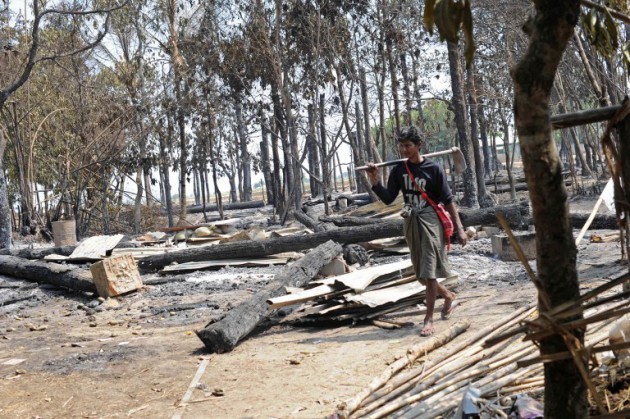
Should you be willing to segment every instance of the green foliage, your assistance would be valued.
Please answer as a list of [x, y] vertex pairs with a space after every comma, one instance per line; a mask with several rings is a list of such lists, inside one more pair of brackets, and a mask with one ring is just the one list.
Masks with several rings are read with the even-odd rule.
[[[452, 146], [457, 133], [454, 121], [454, 115], [448, 107], [448, 103], [444, 101], [436, 99], [430, 99], [423, 102], [423, 113], [425, 144], [423, 152], [431, 152], [446, 149]], [[397, 158], [398, 154], [395, 138], [395, 119], [392, 117], [385, 119], [385, 140], [388, 145], [386, 159]], [[412, 115], [411, 119], [413, 125], [420, 126], [420, 113], [416, 110], [412, 110]], [[380, 126], [377, 125], [371, 128], [373, 138], [379, 138]], [[381, 141], [377, 141], [378, 148], [381, 149]]]
[[457, 134], [456, 127], [454, 121], [454, 114], [448, 107], [447, 103], [443, 101], [435, 99], [431, 99], [424, 102], [423, 113], [425, 124], [425, 135], [426, 139], [425, 152], [432, 152], [446, 149], [452, 146]]

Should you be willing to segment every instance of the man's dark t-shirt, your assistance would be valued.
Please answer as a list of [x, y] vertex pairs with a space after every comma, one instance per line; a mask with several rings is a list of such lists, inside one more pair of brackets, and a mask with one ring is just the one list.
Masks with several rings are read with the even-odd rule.
[[[434, 161], [424, 158], [423, 162], [419, 163], [406, 162], [416, 181], [436, 204], [440, 202], [447, 206], [453, 199], [453, 195], [447, 181], [445, 174], [440, 166]], [[379, 183], [371, 188], [376, 194], [385, 204], [389, 204], [394, 201], [400, 190], [402, 190], [405, 203], [412, 205], [413, 207], [422, 208], [427, 205], [426, 201], [422, 198], [418, 188], [414, 187], [405, 167], [405, 163], [400, 163], [393, 168], [388, 178], [387, 189]]]

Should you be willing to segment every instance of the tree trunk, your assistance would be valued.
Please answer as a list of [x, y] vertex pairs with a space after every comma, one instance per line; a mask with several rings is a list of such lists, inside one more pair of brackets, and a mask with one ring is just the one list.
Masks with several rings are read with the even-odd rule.
[[31, 261], [13, 256], [0, 256], [0, 274], [36, 282], [41, 283], [47, 283], [62, 287], [80, 291], [97, 293], [96, 288], [92, 280], [91, 274], [89, 270], [81, 269], [70, 265], [35, 261]]
[[242, 185], [243, 193], [240, 199], [244, 202], [251, 201], [252, 199], [251, 163], [251, 157], [248, 148], [248, 140], [242, 113], [242, 105], [239, 100], [235, 105], [235, 112], [241, 159]]
[[134, 221], [133, 228], [134, 234], [139, 234], [141, 230], [142, 211], [142, 207], [141, 203], [143, 194], [142, 175], [142, 167], [138, 166], [136, 169], [136, 177], [135, 182], [137, 187], [137, 191], [136, 196], [134, 202]]
[[214, 246], [194, 248], [174, 251], [159, 255], [149, 256], [138, 260], [138, 267], [144, 271], [156, 271], [173, 262], [183, 263], [192, 261], [241, 258], [245, 255], [249, 258], [260, 257], [288, 251], [297, 251], [311, 249], [329, 240], [335, 241], [344, 244], [364, 242], [378, 239], [398, 236], [402, 236], [402, 223], [400, 219], [395, 221], [387, 221], [374, 225], [359, 227], [341, 228], [334, 230], [311, 234], [307, 236], [289, 236], [269, 239], [262, 241], [248, 241], [220, 244]]
[[[309, 169], [313, 175], [321, 180], [320, 169], [320, 160], [316, 137], [315, 110], [313, 105], [309, 104], [307, 109], [308, 113], [308, 132], [306, 140], [306, 144], [307, 148]], [[321, 192], [320, 189], [320, 183], [310, 175], [310, 183], [311, 195], [312, 197], [319, 196]]]
[[360, 158], [364, 162], [366, 162], [367, 150], [365, 140], [363, 133], [362, 116], [360, 109], [359, 101], [357, 100], [355, 103], [355, 113], [356, 141]]
[[573, 38], [577, 47], [580, 57], [585, 68], [585, 71], [587, 75], [592, 87], [595, 94], [598, 99], [598, 103], [602, 106], [609, 106], [610, 102], [604, 90], [600, 85], [595, 75], [591, 66], [588, 58], [584, 49], [582, 42], [578, 33], [576, 32]]
[[[576, 266], [576, 249], [569, 219], [566, 190], [563, 181], [562, 170], [551, 131], [549, 101], [555, 75], [563, 53], [573, 33], [580, 14], [580, 0], [559, 0], [554, 2], [537, 2], [535, 16], [529, 26], [529, 46], [525, 55], [519, 62], [512, 73], [515, 85], [515, 122], [520, 142], [524, 167], [529, 187], [536, 233], [538, 277], [542, 284], [543, 291], [548, 297], [552, 307], [546, 307], [539, 301], [540, 311], [544, 312], [556, 306], [574, 301], [580, 297]], [[544, 416], [551, 418], [588, 418], [586, 386], [573, 359], [545, 363], [545, 387]], [[561, 335], [553, 335], [540, 341], [541, 355], [569, 351]], [[570, 331], [583, 345], [584, 339], [584, 329]]]
[[149, 160], [145, 157], [142, 163], [143, 174], [144, 190], [145, 195], [146, 199], [146, 206], [149, 207], [153, 206], [157, 200], [153, 195], [151, 185], [152, 184], [151, 179], [151, 168]]
[[367, 157], [368, 161], [375, 162], [381, 162], [382, 160], [379, 153], [371, 133], [370, 122], [370, 111], [369, 107], [367, 85], [366, 76], [364, 68], [359, 69], [361, 99], [362, 105], [364, 129], [364, 142], [366, 145]]
[[476, 185], [474, 152], [471, 143], [466, 121], [467, 117], [463, 86], [463, 78], [461, 62], [461, 55], [459, 45], [452, 42], [447, 43], [451, 82], [453, 94], [452, 105], [459, 138], [459, 144], [467, 166], [463, 174], [464, 190], [464, 195], [462, 205], [471, 208], [478, 208], [477, 189]]
[[[341, 185], [342, 191], [345, 191], [346, 187], [345, 186], [345, 182], [344, 177], [343, 168], [340, 161], [339, 154], [340, 153], [336, 152], [335, 155], [337, 162], [336, 168], [337, 167], [339, 171]], [[350, 187], [351, 189], [353, 188], [351, 187]]]
[[[571, 136], [575, 152], [579, 159], [583, 176], [593, 177], [593, 174], [583, 153], [579, 143], [574, 127], [569, 127], [568, 129]], [[556, 85], [557, 87], [556, 91], [559, 101], [558, 109], [562, 114], [566, 114], [567, 112], [565, 105], [567, 101], [567, 97], [561, 79], [559, 79]]]
[[284, 187], [281, 171], [281, 165], [278, 141], [282, 128], [274, 117], [273, 125], [274, 129], [271, 135], [272, 143], [273, 167], [274, 202], [274, 206], [277, 214], [282, 214], [286, 205], [284, 191], [283, 193]]
[[404, 83], [403, 88], [403, 92], [405, 99], [405, 125], [413, 125], [412, 112], [412, 105], [411, 90], [410, 86], [411, 84], [406, 59], [407, 53], [400, 53], [400, 59], [401, 73]]
[[286, 287], [301, 287], [305, 285], [328, 263], [341, 252], [342, 248], [339, 244], [332, 242], [326, 242], [299, 260], [286, 267], [277, 275], [272, 283], [228, 313], [223, 319], [215, 323], [209, 324], [203, 329], [196, 331], [197, 335], [211, 352], [221, 353], [231, 351], [239, 342], [253, 331], [259, 323], [268, 317], [272, 311], [266, 301], [271, 298], [286, 294]]
[[[482, 209], [475, 209], [459, 208], [459, 215], [464, 227], [481, 225], [486, 226], [495, 226], [499, 225], [495, 215], [500, 212], [505, 215], [511, 228], [516, 229], [521, 229], [526, 227], [529, 213], [529, 207], [527, 202], [521, 203]], [[320, 216], [319, 221], [333, 223], [339, 227], [352, 227], [379, 224], [380, 223], [389, 223], [394, 221], [386, 221], [382, 219], [346, 216], [330, 216], [326, 217]], [[399, 223], [402, 230], [403, 220], [393, 220]]]
[[101, 208], [103, 220], [103, 234], [108, 235], [110, 231], [109, 214], [109, 209], [108, 190], [109, 180], [107, 175], [108, 171], [105, 170], [105, 166], [101, 165], [100, 169], [101, 183]]
[[228, 173], [227, 174], [227, 175], [230, 187], [230, 203], [236, 203], [238, 200], [237, 188], [236, 175], [236, 170], [233, 171]]
[[[379, 31], [377, 63], [380, 69], [380, 77], [376, 76], [377, 82], [377, 91], [379, 107], [379, 133], [381, 145], [381, 156], [383, 160], [387, 160], [389, 156], [387, 148], [387, 139], [385, 129], [386, 120], [385, 111], [385, 89], [387, 69], [385, 50], [385, 38], [384, 23], [385, 25], [384, 7], [379, 7], [377, 12], [378, 18], [378, 27], [382, 29]], [[388, 178], [389, 170], [388, 166], [383, 166], [381, 171], [381, 183], [386, 184]]]
[[24, 259], [28, 259], [33, 260], [42, 259], [47, 256], [53, 254], [68, 256], [76, 249], [76, 246], [64, 246], [60, 247], [45, 248], [35, 249], [0, 249], [0, 255], [8, 255], [18, 257]]
[[[415, 98], [418, 115], [417, 123], [422, 133], [426, 132], [425, 131], [425, 121], [423, 111], [422, 99], [418, 82], [418, 66], [416, 54], [412, 53], [411, 55], [412, 65], [412, 76], [414, 91], [413, 93]], [[411, 32], [409, 32], [411, 37]]]
[[261, 128], [261, 141], [260, 145], [262, 170], [267, 192], [267, 202], [270, 204], [275, 206], [274, 192], [275, 190], [273, 177], [270, 164], [271, 160], [269, 153], [269, 141], [268, 137], [269, 135], [266, 123], [262, 111], [262, 109], [259, 115]]
[[277, 99], [273, 99], [276, 119], [275, 121], [279, 130], [279, 139], [284, 160], [284, 182], [282, 183], [283, 187], [283, 194], [284, 200], [283, 204], [284, 212], [286, 212], [286, 208], [291, 206], [289, 192], [293, 185], [294, 179], [293, 167], [292, 160], [290, 155], [291, 151], [291, 147], [288, 135], [288, 120], [285, 116], [284, 110], [280, 101], [280, 95]]
[[10, 249], [12, 245], [12, 219], [11, 215], [12, 213], [8, 198], [8, 186], [4, 168], [4, 159], [2, 158], [7, 144], [7, 139], [4, 133], [0, 129], [0, 248]]
[[199, 172], [197, 169], [195, 159], [196, 161], [196, 157], [193, 156], [192, 170], [193, 190], [194, 201], [194, 205], [199, 205], [201, 204], [200, 197], [201, 199], [200, 192]]
[[328, 138], [327, 137], [325, 121], [325, 96], [322, 92], [319, 96], [319, 107], [318, 105], [319, 117], [320, 139], [321, 153], [322, 175], [323, 180], [322, 191], [324, 199], [325, 213], [329, 215], [328, 197], [331, 191], [331, 174], [330, 170], [331, 164], [334, 165], [333, 156], [334, 158], [334, 150], [332, 150], [330, 154], [327, 145]]
[[[243, 202], [237, 201], [223, 205], [223, 210], [239, 210], [244, 209], [261, 208], [265, 206], [265, 202], [261, 200], [254, 200], [252, 201]], [[204, 205], [194, 205], [192, 206], [188, 206], [188, 210], [187, 213], [191, 214], [204, 212]], [[218, 211], [218, 204], [205, 204], [205, 211]]]
[[492, 159], [491, 156], [491, 152], [488, 140], [488, 125], [485, 112], [485, 107], [483, 101], [479, 101], [477, 107], [477, 115], [479, 123], [480, 131], [480, 136], [482, 143], [482, 147], [484, 166], [484, 173], [485, 177], [489, 177], [492, 173], [491, 164]]
[[385, 51], [388, 62], [389, 72], [390, 70], [391, 89], [393, 98], [394, 112], [393, 116], [395, 121], [396, 133], [399, 133], [401, 128], [400, 115], [400, 107], [398, 87], [398, 81], [397, 68], [393, 48], [393, 41], [391, 37], [387, 36], [385, 39], [385, 44], [386, 48]]
[[594, 177], [594, 176], [589, 166], [588, 160], [585, 156], [574, 128], [569, 128], [569, 132], [571, 136], [574, 145], [575, 153], [578, 157], [580, 162], [581, 168], [581, 172], [582, 176], [590, 177]]
[[161, 173], [164, 191], [164, 197], [166, 208], [168, 222], [168, 226], [171, 227], [174, 225], [173, 216], [173, 207], [171, 187], [169, 174], [170, 170], [169, 144], [172, 144], [173, 134], [173, 127], [172, 120], [167, 114], [167, 131], [165, 136], [163, 133], [158, 134], [160, 143], [159, 147], [160, 158], [159, 169]]
[[[510, 199], [515, 201], [516, 195], [515, 184], [512, 173], [512, 168], [509, 149], [510, 147], [510, 134], [509, 125], [505, 116], [503, 113], [502, 109], [500, 109], [501, 118], [503, 135], [504, 145], [504, 150], [506, 162], [506, 170], [509, 181], [510, 187]], [[515, 148], [515, 141], [514, 146]]]
[[215, 117], [210, 111], [209, 106], [207, 115], [209, 120], [208, 121], [209, 150], [210, 160], [212, 164], [212, 173], [213, 183], [215, 190], [215, 197], [218, 208], [219, 215], [222, 220], [224, 218], [223, 205], [222, 195], [218, 183], [217, 164], [214, 145], [215, 145], [216, 134]]
[[493, 206], [494, 202], [486, 190], [485, 184], [484, 167], [484, 161], [481, 152], [478, 137], [478, 102], [474, 77], [473, 65], [471, 64], [467, 70], [467, 83], [470, 112], [470, 138], [473, 146], [475, 165], [475, 173], [477, 182], [478, 200], [480, 207], [484, 208]]
[[180, 195], [179, 199], [180, 203], [180, 212], [179, 214], [180, 222], [185, 223], [186, 221], [187, 195], [186, 190], [187, 165], [188, 151], [184, 111], [183, 108], [181, 86], [182, 80], [178, 77], [176, 77], [175, 84], [175, 90], [177, 103], [176, 110], [177, 123], [179, 131], [180, 156], [179, 163], [179, 191]]
[[[361, 166], [365, 163], [362, 158], [363, 154], [358, 143], [358, 135], [352, 131], [349, 120], [349, 116], [348, 103], [345, 96], [344, 77], [339, 67], [335, 66], [337, 85], [342, 113], [342, 122], [345, 129], [352, 153], [355, 166]], [[365, 176], [359, 176], [357, 179], [357, 193], [366, 192], [374, 194], [371, 190], [371, 186]]]

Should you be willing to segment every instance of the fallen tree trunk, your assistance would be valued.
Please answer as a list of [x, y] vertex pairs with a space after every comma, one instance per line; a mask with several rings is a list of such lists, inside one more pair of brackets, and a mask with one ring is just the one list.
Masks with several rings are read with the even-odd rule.
[[[510, 192], [511, 188], [510, 184], [499, 184], [495, 185], [491, 184], [487, 185], [487, 189], [491, 192], [497, 194], [505, 193]], [[523, 191], [527, 191], [528, 187], [527, 183], [516, 183], [514, 186], [514, 190], [517, 192]], [[564, 185], [568, 187], [572, 185], [572, 180], [566, 180]], [[463, 187], [458, 187], [455, 189], [459, 192], [463, 192]]]
[[250, 258], [266, 256], [277, 253], [292, 251], [299, 251], [313, 248], [330, 240], [344, 244], [365, 242], [377, 239], [399, 236], [403, 236], [402, 220], [390, 220], [367, 226], [343, 228], [311, 234], [306, 236], [288, 236], [258, 241], [243, 241], [174, 251], [163, 254], [145, 257], [138, 261], [138, 268], [145, 272], [156, 271], [174, 262], [180, 263], [184, 262], [220, 259], [232, 259], [241, 258], [245, 255]]
[[[588, 229], [590, 230], [597, 229], [619, 229], [615, 215], [601, 214], [596, 214], [591, 224]], [[571, 213], [570, 218], [571, 224], [573, 228], [580, 229], [584, 226], [590, 214], [586, 213]]]
[[0, 250], [0, 255], [13, 256], [28, 259], [42, 259], [47, 256], [52, 254], [56, 254], [65, 256], [69, 256], [75, 250], [76, 246], [72, 245], [73, 246], [67, 246], [47, 248], [33, 249], [4, 249]]
[[[253, 200], [255, 201], [238, 202], [223, 204], [223, 210], [238, 210], [260, 208], [265, 206], [265, 202], [261, 200]], [[204, 212], [204, 205], [193, 205], [187, 207], [187, 213], [200, 213]], [[207, 212], [218, 211], [218, 206], [215, 204], [205, 204], [205, 211]], [[179, 210], [174, 207], [173, 211], [174, 213]], [[165, 215], [166, 210], [160, 211]]]
[[[501, 212], [506, 215], [511, 228], [518, 229], [526, 226], [529, 209], [528, 203], [525, 201], [520, 203], [516, 204], [478, 209], [473, 210], [465, 208], [459, 208], [459, 214], [464, 227], [482, 225], [499, 225], [496, 216], [496, 212]], [[340, 227], [346, 227], [372, 225], [385, 222], [382, 219], [346, 216], [320, 216], [320, 221], [327, 222], [331, 222]], [[394, 220], [402, 224], [402, 220]]]
[[337, 226], [332, 223], [328, 223], [323, 221], [321, 217], [319, 217], [320, 222], [311, 217], [306, 213], [300, 210], [296, 210], [292, 212], [296, 220], [308, 228], [315, 232], [319, 232], [331, 230], [338, 228]]
[[273, 282], [265, 287], [262, 291], [254, 295], [237, 307], [227, 313], [223, 319], [215, 323], [207, 325], [204, 329], [196, 331], [197, 335], [208, 349], [213, 352], [220, 353], [230, 351], [245, 337], [251, 333], [260, 322], [267, 318], [272, 311], [266, 302], [269, 299], [286, 293], [285, 287], [302, 287], [309, 281], [328, 263], [341, 252], [341, 246], [331, 241], [327, 241], [291, 265], [285, 268], [278, 274]]
[[483, 226], [494, 225], [499, 225], [495, 214], [503, 213], [511, 229], [518, 229], [527, 228], [528, 223], [529, 205], [527, 200], [517, 204], [491, 207], [487, 208], [473, 210], [465, 208], [459, 208], [459, 215], [462, 223], [465, 227], [483, 225]]
[[[70, 256], [81, 243], [74, 245], [58, 247], [54, 247], [34, 249], [0, 249], [0, 255], [13, 256], [21, 258], [33, 260], [44, 259], [45, 257], [53, 254], [65, 256]], [[116, 244], [115, 248], [119, 248], [140, 247], [139, 243], [127, 241], [121, 241]]]
[[368, 202], [372, 202], [372, 198], [369, 193], [365, 193], [347, 194], [343, 193], [335, 197], [336, 200], [343, 198], [347, 199], [349, 204], [353, 204], [357, 201]]
[[41, 283], [47, 283], [62, 287], [79, 291], [92, 292], [96, 293], [97, 291], [92, 279], [91, 273], [87, 270], [73, 267], [72, 265], [66, 265], [29, 260], [13, 256], [2, 255], [0, 258], [0, 274], [36, 282]]

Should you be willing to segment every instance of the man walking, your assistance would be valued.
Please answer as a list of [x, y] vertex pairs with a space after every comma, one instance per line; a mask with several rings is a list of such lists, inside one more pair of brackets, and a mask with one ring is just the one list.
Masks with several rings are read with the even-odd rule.
[[437, 278], [450, 277], [450, 269], [445, 249], [450, 238], [445, 236], [443, 223], [432, 205], [443, 204], [455, 227], [458, 241], [463, 247], [466, 243], [467, 239], [454, 202], [452, 193], [443, 170], [438, 164], [422, 156], [420, 152], [424, 142], [417, 128], [410, 126], [401, 130], [397, 137], [400, 152], [407, 161], [396, 165], [390, 173], [386, 188], [378, 180], [378, 168], [372, 163], [368, 164], [367, 174], [373, 190], [386, 205], [392, 203], [402, 189], [405, 205], [404, 234], [410, 250], [411, 258], [416, 278], [426, 286], [426, 304], [427, 310], [420, 336], [429, 336], [434, 333], [433, 316], [437, 294], [445, 299], [440, 318], [447, 321], [456, 305], [456, 295], [437, 282]]

